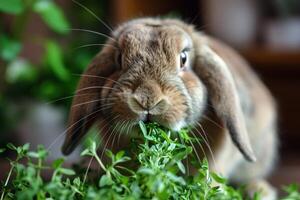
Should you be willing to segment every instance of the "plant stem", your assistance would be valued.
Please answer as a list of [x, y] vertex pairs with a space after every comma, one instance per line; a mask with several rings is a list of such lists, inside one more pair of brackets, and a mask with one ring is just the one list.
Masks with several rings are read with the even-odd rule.
[[37, 177], [40, 177], [40, 173], [42, 166], [42, 159], [39, 158], [38, 161], [38, 166]]
[[14, 169], [14, 165], [11, 166], [13, 167], [11, 167], [7, 177], [3, 188], [3, 192], [2, 192], [0, 200], [3, 200], [5, 193], [5, 189], [8, 184], [10, 178], [13, 170]]
[[106, 167], [104, 165], [96, 153], [95, 156], [95, 157], [101, 168], [105, 171], [107, 171]]

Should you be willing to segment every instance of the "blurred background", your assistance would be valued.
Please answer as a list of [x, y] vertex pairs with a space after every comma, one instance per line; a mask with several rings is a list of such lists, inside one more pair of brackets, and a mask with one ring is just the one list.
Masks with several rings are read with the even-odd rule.
[[[110, 34], [108, 28], [90, 13], [77, 3], [67, 0], [0, 0], [0, 148], [5, 146], [9, 142], [16, 144], [22, 144], [29, 142], [34, 149], [37, 144], [43, 144], [50, 149], [52, 158], [60, 156], [60, 147], [62, 143], [69, 108], [79, 76], [92, 58], [102, 48], [98, 44], [104, 43], [106, 38], [92, 32], [95, 31], [106, 34]], [[115, 27], [120, 23], [136, 17], [149, 16], [175, 17], [194, 24], [198, 29], [208, 33], [222, 40], [237, 49], [248, 61], [270, 89], [277, 100], [279, 112], [280, 158], [277, 168], [270, 178], [272, 183], [278, 187], [293, 182], [300, 183], [300, 136], [299, 132], [300, 96], [300, 0], [294, 0], [191, 0], [187, 1], [179, 0], [153, 0], [149, 1], [129, 0], [77, 0], [91, 10], [109, 26]], [[6, 157], [10, 155], [4, 152], [0, 158], [0, 180], [8, 167]], [[76, 152], [69, 160], [76, 159]]]

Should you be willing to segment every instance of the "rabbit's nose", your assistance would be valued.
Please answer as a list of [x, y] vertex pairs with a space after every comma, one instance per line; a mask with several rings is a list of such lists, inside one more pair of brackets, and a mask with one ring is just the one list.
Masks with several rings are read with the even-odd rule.
[[167, 97], [163, 94], [161, 89], [157, 82], [152, 80], [147, 80], [136, 88], [133, 94], [129, 97], [128, 102], [129, 108], [134, 112], [138, 114], [147, 115], [158, 115], [162, 114], [168, 109], [169, 105]]
[[156, 101], [152, 99], [146, 98], [141, 97], [136, 95], [134, 95], [130, 98], [129, 99], [128, 104], [131, 110], [139, 114], [156, 115], [162, 114], [165, 110], [166, 111], [169, 105], [166, 98], [160, 98], [157, 100]]

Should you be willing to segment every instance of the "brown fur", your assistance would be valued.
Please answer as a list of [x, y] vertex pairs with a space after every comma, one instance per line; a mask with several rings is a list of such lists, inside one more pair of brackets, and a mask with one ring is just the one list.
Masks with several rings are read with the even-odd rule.
[[[102, 50], [87, 69], [80, 81], [70, 114], [70, 125], [62, 152], [67, 154], [71, 152], [90, 126], [98, 120], [102, 120], [106, 129], [104, 133], [104, 138], [116, 132], [119, 134], [126, 133], [141, 120], [155, 121], [172, 129], [177, 130], [185, 126], [195, 126], [193, 133], [200, 134], [207, 133], [212, 152], [204, 149], [214, 169], [217, 170], [236, 182], [254, 182], [258, 185], [269, 185], [261, 182], [270, 171], [274, 162], [277, 148], [276, 129], [276, 111], [274, 101], [270, 93], [247, 64], [235, 51], [218, 41], [202, 33], [195, 30], [193, 26], [184, 23], [178, 20], [165, 20], [150, 18], [129, 21], [118, 28], [112, 33], [114, 39], [110, 39]], [[180, 68], [180, 54], [184, 49], [188, 49], [188, 65]]]

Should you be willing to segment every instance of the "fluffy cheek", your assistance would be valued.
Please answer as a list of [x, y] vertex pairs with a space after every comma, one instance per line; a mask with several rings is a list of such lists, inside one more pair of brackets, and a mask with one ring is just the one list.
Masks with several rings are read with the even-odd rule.
[[139, 115], [135, 114], [137, 113], [132, 112], [127, 103], [128, 95], [131, 94], [131, 91], [132, 90], [123, 88], [122, 91], [118, 92], [114, 92], [113, 96], [112, 94], [113, 102], [114, 102], [112, 107], [111, 108], [111, 112], [115, 115], [117, 116], [117, 121], [132, 121], [130, 122], [136, 121], [139, 119]]
[[162, 115], [154, 116], [154, 120], [163, 125], [173, 129], [174, 130], [178, 130], [184, 126], [186, 125], [185, 122], [185, 118], [187, 117], [188, 105], [188, 101], [186, 97], [179, 89], [175, 88], [168, 88], [170, 89], [165, 89], [163, 92], [167, 98], [168, 100], [169, 106], [167, 110]]
[[118, 123], [125, 123], [129, 122], [133, 123], [138, 121], [140, 116], [133, 112], [131, 110], [128, 105], [127, 101], [128, 97], [132, 92], [132, 90], [128, 88], [124, 87], [120, 86], [122, 87], [114, 87], [108, 95], [103, 98], [107, 106], [103, 113], [103, 115], [107, 115], [107, 120], [110, 124], [111, 125]]
[[117, 74], [112, 75], [114, 76], [109, 77], [109, 79], [105, 84], [102, 91], [101, 96], [102, 115], [105, 117], [106, 121], [110, 123], [113, 122], [118, 122], [126, 120], [132, 120], [136, 118], [137, 116], [132, 112], [130, 112], [130, 110], [126, 102], [127, 96], [125, 95], [131, 93], [131, 90], [127, 88], [122, 87], [121, 83], [117, 82], [119, 75]]
[[190, 72], [185, 72], [181, 74], [181, 77], [184, 83], [191, 100], [189, 112], [190, 112], [187, 118], [187, 121], [188, 125], [192, 125], [197, 121], [198, 121], [202, 114], [206, 103], [206, 89], [202, 82], [199, 79], [194, 73]]

